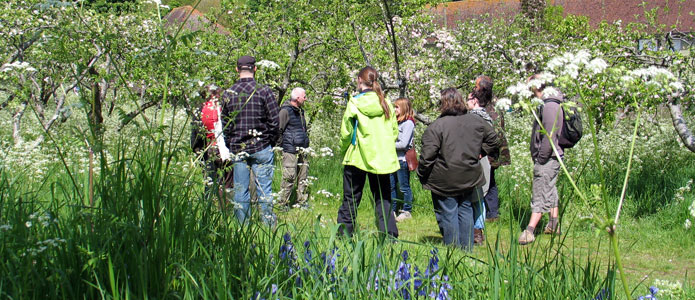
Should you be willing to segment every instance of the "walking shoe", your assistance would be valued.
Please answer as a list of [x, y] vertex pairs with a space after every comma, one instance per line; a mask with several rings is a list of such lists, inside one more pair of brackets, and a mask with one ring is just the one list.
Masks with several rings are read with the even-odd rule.
[[521, 234], [518, 240], [518, 242], [520, 245], [524, 245], [532, 243], [535, 241], [535, 237], [533, 233], [527, 230], [524, 230]]
[[550, 234], [561, 235], [561, 230], [560, 232], [559, 225], [554, 231], [550, 226], [546, 226], [544, 229], [543, 233], [546, 234]]
[[406, 211], [401, 211], [401, 213], [396, 217], [396, 221], [399, 222], [403, 221], [412, 217], [410, 212]]
[[485, 237], [482, 229], [474, 229], [474, 245], [483, 245], [484, 243]]

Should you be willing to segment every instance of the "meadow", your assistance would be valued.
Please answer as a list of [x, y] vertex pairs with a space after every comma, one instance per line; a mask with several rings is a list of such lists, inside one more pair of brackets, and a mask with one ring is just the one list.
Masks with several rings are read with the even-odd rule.
[[[587, 210], [576, 198], [563, 177], [560, 181], [562, 236], [544, 236], [529, 246], [519, 246], [515, 241], [529, 214], [531, 163], [528, 152], [529, 118], [516, 112], [505, 114], [513, 162], [498, 173], [502, 214], [498, 222], [486, 224], [486, 244], [469, 253], [442, 244], [434, 216], [429, 192], [422, 189], [414, 173], [411, 178], [415, 199], [413, 218], [399, 223], [400, 238], [394, 242], [376, 233], [371, 196], [366, 194], [359, 211], [358, 232], [353, 239], [337, 236], [336, 211], [341, 202], [342, 180], [341, 157], [323, 149], [310, 160], [310, 208], [278, 212], [279, 225], [272, 229], [261, 225], [239, 226], [228, 211], [220, 210], [211, 197], [204, 195], [202, 170], [187, 142], [189, 122], [185, 113], [163, 110], [165, 125], [158, 135], [144, 129], [106, 130], [105, 163], [90, 159], [86, 146], [75, 133], [58, 134], [42, 147], [19, 149], [4, 141], [0, 182], [2, 256], [0, 286], [4, 298], [93, 298], [340, 299], [369, 298], [506, 299], [609, 299], [621, 299], [614, 262], [606, 235], [585, 220]], [[686, 299], [695, 296], [689, 271], [695, 266], [694, 231], [683, 226], [695, 197], [691, 189], [695, 171], [692, 153], [680, 147], [663, 115], [656, 114], [653, 119], [641, 121], [635, 164], [628, 191], [624, 221], [620, 223], [620, 247], [631, 290], [636, 296], [649, 294], [648, 286], [659, 287], [659, 299]], [[602, 162], [608, 171], [606, 186], [615, 200], [619, 195], [631, 123], [624, 119], [612, 130], [600, 134]], [[593, 150], [588, 138], [567, 153], [567, 163], [583, 188], [596, 182], [595, 168], [587, 158]], [[319, 144], [334, 151], [336, 126], [329, 117], [312, 121], [311, 134]], [[280, 172], [275, 172], [274, 191], [279, 191]], [[11, 118], [0, 117], [6, 125]], [[426, 127], [419, 123], [418, 133]]]
[[[634, 46], [645, 37], [670, 39], [679, 35], [657, 24], [659, 11], [644, 11], [650, 21], [643, 24], [602, 23], [592, 28], [586, 17], [565, 15], [559, 6], [547, 6], [542, 19], [533, 21], [523, 14], [485, 21], [467, 20], [456, 28], [439, 27], [425, 9], [439, 1], [375, 1], [347, 0], [297, 1], [288, 6], [282, 1], [135, 1], [101, 11], [82, 3], [36, 0], [1, 3], [0, 45], [0, 109], [0, 299], [598, 299], [695, 299], [692, 271], [695, 266], [695, 186], [695, 139], [681, 128], [693, 123], [695, 54], [662, 48], [642, 51]], [[510, 103], [505, 118], [512, 163], [496, 172], [501, 202], [501, 219], [485, 226], [486, 243], [469, 252], [443, 245], [429, 194], [411, 173], [414, 200], [413, 218], [398, 224], [401, 236], [393, 240], [376, 232], [372, 196], [365, 193], [359, 212], [357, 232], [352, 238], [338, 235], [337, 210], [342, 200], [342, 168], [337, 137], [346, 95], [355, 94], [355, 71], [372, 64], [379, 71], [390, 100], [405, 94], [423, 118], [436, 119], [440, 89], [453, 86], [468, 92], [476, 75], [485, 74], [494, 79], [497, 103]], [[286, 101], [289, 89], [301, 85], [307, 89], [311, 144], [309, 209], [276, 210], [280, 221], [274, 228], [252, 223], [243, 227], [207, 190], [200, 157], [190, 149], [190, 124], [205, 84], [227, 87], [237, 79], [233, 60], [249, 53], [259, 58], [256, 80], [271, 87], [280, 101]], [[567, 150], [559, 183], [562, 236], [540, 235], [532, 245], [519, 246], [515, 240], [528, 221], [532, 171], [529, 140], [537, 99], [532, 99], [526, 77], [543, 70], [569, 98], [567, 105], [581, 104], [586, 136], [572, 149]], [[208, 19], [228, 26], [223, 34], [213, 30], [187, 31], [182, 24], [165, 24], [170, 6], [191, 4], [207, 12]], [[280, 190], [280, 156], [277, 152], [273, 192]], [[415, 138], [417, 148], [425, 125], [418, 121]]]

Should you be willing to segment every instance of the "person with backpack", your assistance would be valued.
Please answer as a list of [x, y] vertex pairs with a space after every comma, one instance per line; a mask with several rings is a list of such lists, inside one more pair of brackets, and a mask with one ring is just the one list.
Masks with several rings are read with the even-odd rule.
[[309, 147], [309, 140], [303, 106], [306, 99], [306, 92], [302, 87], [298, 87], [291, 90], [289, 103], [281, 107], [279, 115], [279, 123], [281, 135], [279, 144], [282, 149], [282, 181], [280, 198], [275, 208], [287, 209], [289, 204], [290, 196], [296, 182], [297, 188], [297, 207], [308, 208], [307, 179], [309, 164], [307, 160], [307, 154], [301, 149]]
[[398, 135], [398, 127], [394, 110], [390, 102], [386, 101], [381, 87], [378, 81], [379, 75], [374, 68], [367, 66], [360, 70], [357, 77], [357, 83], [360, 93], [348, 100], [340, 129], [340, 153], [344, 156], [343, 163], [343, 202], [338, 211], [337, 222], [340, 226], [340, 233], [352, 234], [354, 230], [358, 207], [362, 197], [362, 192], [368, 177], [371, 191], [373, 196], [377, 225], [380, 232], [387, 233], [393, 237], [399, 237], [394, 214], [391, 211], [390, 175], [400, 169], [394, 145]]
[[445, 244], [457, 245], [468, 251], [472, 250], [474, 240], [473, 233], [473, 205], [483, 200], [480, 190], [485, 181], [480, 158], [487, 155], [496, 157], [499, 150], [499, 141], [493, 127], [482, 118], [474, 114], [467, 113], [467, 108], [462, 96], [455, 88], [447, 88], [441, 92], [440, 116], [428, 126], [422, 136], [422, 146], [417, 170], [417, 174], [424, 189], [430, 190], [436, 219]]
[[[394, 102], [396, 117], [398, 124], [398, 135], [395, 146], [400, 169], [394, 173], [390, 175], [391, 189], [391, 197], [392, 201], [391, 206], [393, 212], [397, 213], [396, 222], [400, 222], [412, 217], [411, 213], [413, 201], [413, 194], [410, 185], [410, 171], [406, 159], [406, 152], [414, 146], [413, 142], [415, 122], [414, 117], [414, 112], [410, 101], [406, 98], [399, 98]], [[396, 201], [397, 195], [397, 183], [398, 189], [402, 194], [402, 204]], [[398, 211], [398, 206], [402, 207]]]
[[219, 101], [220, 92], [220, 88], [214, 85], [208, 85], [200, 95], [207, 100], [201, 105], [199, 110], [192, 123], [191, 146], [194, 152], [202, 156], [205, 166], [206, 181], [211, 182], [205, 185], [205, 193], [208, 198], [212, 190], [216, 190], [220, 209], [224, 208], [227, 201], [226, 197], [233, 184], [232, 179], [232, 173], [231, 165], [226, 164], [230, 158], [230, 154], [225, 142], [222, 130], [221, 109]]
[[[524, 245], [535, 242], [535, 228], [544, 213], [549, 213], [549, 221], [544, 230], [544, 234], [560, 234], [559, 218], [559, 198], [556, 185], [560, 168], [558, 157], [562, 158], [565, 151], [559, 141], [565, 124], [563, 111], [561, 104], [564, 100], [563, 95], [556, 89], [542, 82], [542, 74], [537, 74], [529, 77], [529, 82], [536, 81], [537, 87], [533, 87], [532, 91], [536, 97], [542, 99], [544, 103], [538, 107], [538, 116], [543, 126], [536, 121], [533, 125], [530, 146], [531, 156], [534, 162], [531, 203], [531, 217], [527, 226], [519, 236], [518, 243]], [[553, 149], [550, 143], [554, 144], [557, 154]], [[544, 133], [548, 132], [549, 136]]]

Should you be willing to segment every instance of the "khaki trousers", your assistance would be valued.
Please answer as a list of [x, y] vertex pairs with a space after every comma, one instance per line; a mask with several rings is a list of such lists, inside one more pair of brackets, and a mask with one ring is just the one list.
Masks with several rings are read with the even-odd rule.
[[277, 205], [281, 206], [288, 205], [292, 191], [296, 182], [297, 192], [297, 204], [302, 205], [307, 205], [307, 197], [308, 199], [307, 188], [308, 183], [307, 179], [309, 164], [306, 158], [306, 154], [294, 154], [286, 152], [283, 152], [282, 161], [282, 181], [280, 198]]

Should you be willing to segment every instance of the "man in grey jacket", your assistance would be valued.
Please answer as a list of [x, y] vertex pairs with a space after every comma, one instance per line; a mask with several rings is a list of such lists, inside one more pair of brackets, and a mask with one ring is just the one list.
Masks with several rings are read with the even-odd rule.
[[[534, 164], [531, 206], [532, 213], [527, 227], [522, 232], [518, 240], [519, 244], [524, 245], [535, 241], [534, 231], [544, 212], [549, 214], [549, 222], [543, 232], [547, 234], [560, 234], [558, 218], [559, 214], [559, 199], [556, 185], [560, 167], [558, 157], [562, 158], [564, 152], [558, 142], [558, 135], [562, 132], [563, 122], [563, 112], [560, 103], [564, 100], [561, 93], [556, 88], [548, 87], [543, 82], [538, 88], [532, 88], [533, 94], [544, 101], [538, 116], [541, 120], [542, 125], [534, 122], [531, 138], [530, 149]], [[540, 79], [542, 75], [536, 74], [529, 78], [529, 82]], [[556, 147], [554, 151], [550, 142]]]

